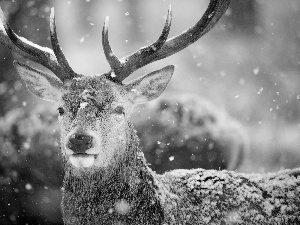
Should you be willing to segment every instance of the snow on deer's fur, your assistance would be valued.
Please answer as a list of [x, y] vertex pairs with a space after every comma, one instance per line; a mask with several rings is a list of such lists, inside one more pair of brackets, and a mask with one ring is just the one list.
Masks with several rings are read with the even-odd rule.
[[53, 50], [42, 48], [16, 35], [10, 28], [2, 12], [1, 17], [5, 30], [0, 30], [0, 42], [18, 53], [43, 65], [52, 71], [56, 76], [37, 70], [19, 62], [14, 63], [20, 77], [26, 83], [29, 90], [43, 99], [59, 102], [59, 119], [61, 127], [61, 147], [65, 162], [65, 174], [63, 188], [62, 210], [65, 224], [234, 224], [300, 224], [300, 170], [284, 171], [277, 174], [249, 175], [223, 171], [210, 171], [201, 169], [191, 170], [177, 170], [158, 175], [150, 170], [138, 145], [138, 139], [132, 126], [128, 120], [129, 115], [134, 105], [155, 99], [162, 93], [171, 78], [174, 67], [168, 66], [137, 79], [125, 85], [121, 82], [134, 71], [149, 63], [166, 57], [179, 51], [197, 40], [217, 23], [228, 7], [230, 0], [211, 0], [207, 10], [199, 22], [187, 31], [174, 38], [166, 40], [170, 28], [171, 14], [170, 10], [161, 36], [155, 43], [119, 60], [111, 50], [108, 40], [108, 19], [103, 28], [103, 46], [106, 57], [112, 70], [100, 76], [88, 77], [75, 73], [69, 65], [57, 40], [54, 15], [54, 10], [51, 11], [50, 32]]

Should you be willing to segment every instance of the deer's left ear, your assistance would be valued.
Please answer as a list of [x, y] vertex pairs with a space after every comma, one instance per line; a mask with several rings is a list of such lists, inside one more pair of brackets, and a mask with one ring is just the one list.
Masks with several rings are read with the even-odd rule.
[[42, 71], [40, 71], [20, 62], [16, 61], [14, 61], [14, 65], [20, 77], [25, 83], [28, 89], [35, 95], [45, 100], [52, 101], [57, 101], [60, 99], [61, 95], [61, 90], [63, 86], [63, 83], [56, 77], [52, 75]]
[[174, 65], [170, 65], [158, 70], [144, 76], [140, 77], [125, 85], [126, 88], [129, 93], [129, 97], [134, 103], [139, 104], [144, 103], [148, 101], [150, 101], [156, 98], [161, 95], [161, 94], [165, 89], [172, 76], [174, 71]]

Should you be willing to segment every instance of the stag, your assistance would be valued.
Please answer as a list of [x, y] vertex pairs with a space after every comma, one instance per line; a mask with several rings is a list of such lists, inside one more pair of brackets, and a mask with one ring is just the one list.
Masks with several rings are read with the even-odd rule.
[[229, 6], [230, 0], [211, 0], [202, 18], [192, 27], [178, 36], [167, 40], [171, 24], [171, 9], [169, 9], [167, 19], [161, 35], [156, 42], [122, 59], [118, 59], [113, 52], [108, 41], [108, 17], [105, 22], [102, 35], [103, 49], [111, 70], [99, 76], [84, 76], [73, 71], [64, 55], [58, 42], [53, 8], [50, 17], [50, 36], [53, 50], [39, 46], [14, 34], [1, 11], [1, 17], [5, 30], [1, 31], [0, 42], [14, 51], [50, 69], [55, 75], [40, 71], [20, 62], [14, 62], [17, 72], [32, 93], [43, 99], [58, 102], [59, 122], [61, 126], [61, 148], [64, 159], [65, 174], [62, 190], [63, 194], [62, 205], [64, 224], [210, 224], [300, 224], [300, 218], [300, 169], [283, 171], [277, 174], [253, 175], [240, 174], [233, 172], [198, 169], [190, 170], [175, 170], [159, 175], [150, 170], [138, 145], [138, 138], [129, 120], [129, 115], [134, 105], [155, 99], [163, 92], [173, 73], [175, 67], [170, 65], [124, 84], [123, 80], [136, 70], [154, 61], [165, 58], [187, 47], [213, 28]]

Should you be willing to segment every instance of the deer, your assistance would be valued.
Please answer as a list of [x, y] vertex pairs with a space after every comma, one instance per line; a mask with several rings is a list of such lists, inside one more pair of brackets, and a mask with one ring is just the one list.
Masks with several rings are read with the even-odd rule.
[[50, 14], [50, 35], [52, 50], [35, 44], [15, 34], [9, 25], [2, 11], [0, 13], [3, 26], [0, 35], [0, 42], [13, 51], [48, 68], [53, 74], [38, 70], [26, 64], [16, 61], [14, 63], [17, 73], [32, 93], [41, 98], [58, 104], [59, 122], [61, 129], [61, 137], [60, 146], [64, 161], [64, 179], [62, 189], [62, 208], [64, 224], [210, 224], [300, 224], [300, 169], [288, 170], [266, 174], [245, 174], [232, 171], [195, 169], [188, 170], [180, 169], [167, 172], [161, 175], [154, 173], [148, 166], [138, 143], [138, 138], [132, 125], [129, 121], [129, 116], [134, 106], [154, 99], [161, 95], [171, 78], [175, 67], [171, 65], [145, 75], [127, 83], [123, 83], [124, 79], [138, 69], [150, 63], [167, 57], [185, 48], [196, 41], [215, 26], [229, 6], [231, 0], [211, 0], [204, 14], [196, 24], [178, 36], [167, 39], [171, 24], [171, 7], [169, 8], [166, 21], [161, 34], [157, 41], [150, 45], [142, 48], [130, 55], [120, 59], [112, 51], [108, 38], [108, 18], [106, 18], [102, 33], [102, 43], [105, 56], [111, 68], [109, 72], [100, 75], [86, 76], [76, 73], [70, 66], [58, 42], [53, 7]]

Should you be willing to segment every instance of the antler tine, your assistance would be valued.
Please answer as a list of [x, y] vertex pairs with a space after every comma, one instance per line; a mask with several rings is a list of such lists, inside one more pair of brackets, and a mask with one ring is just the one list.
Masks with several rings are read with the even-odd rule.
[[108, 16], [103, 29], [103, 47], [107, 60], [109, 63], [113, 72], [114, 72], [116, 76], [112, 77], [108, 73], [108, 78], [116, 82], [121, 82], [133, 72], [137, 69], [131, 70], [127, 70], [132, 68], [126, 64], [134, 64], [138, 69], [144, 65], [138, 65], [141, 63], [146, 63], [140, 59], [146, 59], [150, 60], [152, 55], [159, 50], [160, 50], [166, 41], [170, 30], [172, 18], [172, 10], [170, 4], [167, 17], [162, 33], [156, 42], [146, 47], [142, 48], [138, 51], [129, 56], [123, 58], [119, 60], [112, 51], [108, 39]]
[[[226, 11], [231, 1], [232, 0], [210, 0], [209, 5], [201, 19], [192, 27], [185, 31], [181, 34], [175, 37], [171, 38], [166, 41], [161, 42], [159, 40], [154, 43], [160, 42], [159, 48], [155, 48], [151, 51], [149, 51], [154, 44], [147, 47], [141, 49], [134, 53], [119, 60], [121, 62], [121, 66], [117, 68], [113, 68], [114, 71], [118, 71], [121, 75], [116, 77], [117, 81], [121, 82], [133, 72], [138, 69], [150, 63], [167, 57], [185, 48], [196, 41], [205, 34], [211, 29], [212, 29]], [[171, 8], [170, 6], [166, 24], [163, 32], [160, 38], [163, 36], [166, 38], [170, 28], [171, 20]], [[160, 46], [162, 42], [162, 46]]]
[[108, 29], [109, 17], [107, 16], [103, 27], [102, 36], [102, 44], [105, 56], [112, 70], [115, 74], [119, 74], [120, 70], [121, 66], [122, 68], [122, 64], [120, 61], [113, 52], [110, 46], [110, 44], [108, 38]]
[[157, 51], [163, 46], [166, 41], [169, 34], [170, 28], [171, 28], [172, 14], [172, 8], [170, 4], [169, 7], [167, 17], [162, 33], [157, 41], [151, 45], [145, 48], [142, 48], [141, 51], [142, 51], [141, 54], [148, 51], [153, 51], [153, 52]]
[[50, 34], [52, 47], [57, 60], [62, 70], [61, 78], [64, 82], [64, 80], [68, 80], [78, 76], [73, 70], [70, 66], [62, 50], [58, 41], [56, 29], [55, 19], [55, 15], [54, 8], [51, 8], [50, 19]]
[[183, 33], [168, 40], [167, 41], [160, 51], [156, 53], [155, 57], [155, 61], [165, 58], [175, 53], [180, 51], [196, 41], [213, 28], [229, 7], [231, 0], [210, 0], [209, 5], [201, 19], [192, 27], [185, 31]]
[[5, 16], [3, 12], [0, 8], [0, 15], [4, 29], [5, 29], [6, 33], [2, 30], [1, 35], [1, 43], [20, 54], [41, 64], [48, 68], [54, 72], [56, 72], [59, 68], [58, 62], [57, 62], [52, 50], [48, 48], [44, 48], [37, 45], [31, 42], [24, 38], [19, 37], [17, 34], [15, 34], [9, 25]]
[[28, 40], [15, 34], [8, 23], [6, 18], [1, 8], [0, 9], [0, 16], [4, 29], [0, 27], [0, 44], [5, 46], [23, 56], [36, 62], [44, 66], [53, 72], [60, 80], [65, 81], [66, 79], [63, 68], [57, 60], [53, 50], [46, 47], [38, 46], [40, 45], [35, 44]]

